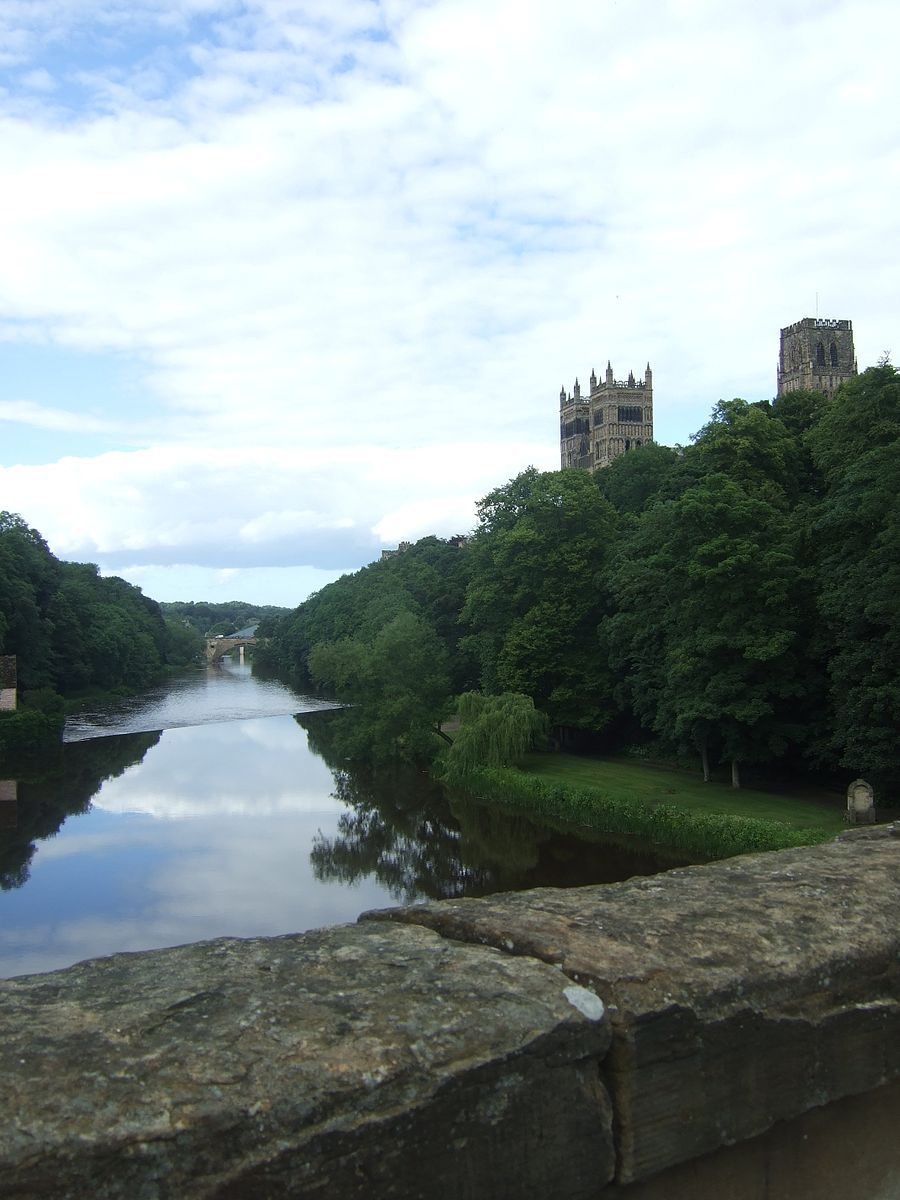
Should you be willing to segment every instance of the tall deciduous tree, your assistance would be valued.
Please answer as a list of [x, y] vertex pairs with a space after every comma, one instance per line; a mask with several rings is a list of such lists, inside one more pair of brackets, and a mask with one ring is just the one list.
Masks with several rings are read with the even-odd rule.
[[814, 458], [826, 481], [826, 492], [814, 515], [814, 541], [817, 557], [821, 650], [828, 663], [831, 706], [831, 743], [841, 765], [855, 773], [868, 773], [883, 781], [900, 779], [898, 732], [900, 728], [900, 424], [900, 375], [886, 362], [845, 384], [827, 405], [808, 436]]
[[100, 576], [96, 565], [61, 562], [55, 558], [39, 534], [14, 514], [0, 512], [0, 653], [17, 655], [19, 682], [26, 692], [47, 686], [65, 694], [85, 687], [143, 687], [159, 678], [165, 665], [178, 662], [158, 605], [121, 578]]
[[479, 526], [470, 551], [472, 575], [462, 616], [472, 632], [466, 641], [480, 661], [482, 686], [487, 692], [514, 691], [530, 695], [555, 723], [599, 729], [611, 719], [611, 681], [598, 636], [598, 625], [607, 608], [602, 574], [615, 532], [616, 515], [587, 473], [573, 470], [539, 473], [533, 467], [488, 495], [478, 506]]
[[653, 442], [649, 442], [626, 454], [622, 454], [594, 477], [600, 492], [620, 514], [638, 514], [651, 502], [662, 494], [674, 496], [681, 455], [676, 449]]
[[314, 646], [347, 638], [370, 639], [399, 612], [410, 612], [425, 621], [435, 632], [450, 657], [454, 689], [459, 690], [471, 685], [473, 668], [468, 655], [457, 649], [461, 631], [458, 620], [467, 578], [467, 552], [454, 543], [429, 536], [401, 552], [338, 579], [311, 596], [276, 625], [272, 645], [258, 657], [268, 665], [285, 667], [302, 678], [309, 679], [309, 656]]
[[694, 747], [703, 757], [705, 773], [710, 750], [732, 761], [735, 786], [739, 783], [737, 763], [761, 761], [783, 752], [795, 734], [789, 708], [805, 686], [799, 653], [801, 572], [795, 560], [794, 537], [787, 513], [718, 472], [701, 480], [675, 501], [653, 506], [641, 517], [624, 544], [611, 580], [618, 608], [608, 625], [614, 662], [626, 681], [626, 690], [644, 724], [668, 740]]
[[388, 759], [392, 757], [431, 758], [439, 746], [436, 732], [448, 708], [450, 691], [446, 652], [431, 628], [420, 618], [409, 612], [400, 612], [369, 639], [358, 637], [316, 644], [309, 655], [310, 672], [318, 682], [334, 690], [338, 698], [355, 706], [346, 723], [345, 755], [350, 758]]
[[750, 403], [741, 399], [718, 402], [709, 421], [693, 438], [694, 444], [690, 457], [693, 474], [698, 478], [722, 473], [750, 494], [760, 495], [780, 507], [791, 507], [798, 498], [803, 456], [800, 442], [779, 419], [773, 417], [769, 405]]
[[446, 779], [451, 782], [461, 782], [473, 772], [485, 767], [506, 766], [516, 762], [547, 734], [547, 717], [536, 709], [531, 698], [522, 694], [505, 692], [499, 695], [488, 695], [478, 692], [468, 692], [459, 697], [457, 709], [461, 724], [445, 756]]

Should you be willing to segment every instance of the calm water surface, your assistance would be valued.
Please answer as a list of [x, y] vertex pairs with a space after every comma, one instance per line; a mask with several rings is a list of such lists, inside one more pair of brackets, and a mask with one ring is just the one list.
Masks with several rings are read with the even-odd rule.
[[85, 958], [221, 936], [254, 936], [291, 932], [355, 919], [361, 911], [429, 897], [472, 895], [548, 884], [558, 886], [605, 881], [660, 869], [661, 864], [645, 851], [613, 849], [452, 796], [417, 773], [359, 774], [329, 763], [329, 723], [343, 715], [321, 711], [328, 706], [227, 664], [194, 671], [140, 698], [113, 703], [70, 722], [57, 756], [18, 773], [16, 799], [0, 801], [0, 977], [54, 969]]
[[299, 712], [333, 708], [332, 704], [296, 692], [279, 681], [261, 679], [253, 675], [249, 666], [239, 665], [226, 658], [222, 666], [196, 668], [138, 696], [112, 701], [94, 709], [89, 709], [69, 719], [64, 732], [64, 742], [73, 742], [106, 735], [163, 730], [253, 718], [289, 715]]

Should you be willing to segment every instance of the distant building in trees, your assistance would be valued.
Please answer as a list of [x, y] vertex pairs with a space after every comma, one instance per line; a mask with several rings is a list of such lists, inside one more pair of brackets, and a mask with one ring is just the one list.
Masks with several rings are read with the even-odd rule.
[[397, 549], [383, 549], [381, 552], [381, 559], [388, 559], [393, 557], [410, 549], [413, 543], [409, 541], [401, 541]]
[[777, 378], [777, 394], [782, 395], [789, 392], [803, 389], [821, 392], [830, 398], [841, 384], [857, 374], [857, 370], [851, 321], [821, 318], [805, 318], [781, 330], [780, 351]]
[[[620, 455], [653, 439], [652, 373], [648, 362], [643, 380], [636, 380], [632, 371], [626, 381], [617, 381], [608, 361], [604, 380], [600, 381], [592, 370], [589, 393], [583, 396], [578, 378], [570, 395], [563, 386], [560, 392], [560, 454], [562, 467], [573, 467], [594, 472], [607, 466]], [[841, 384], [858, 374], [851, 321], [845, 319], [805, 318], [781, 330], [777, 383], [777, 395], [802, 389], [820, 392], [830, 398]]]
[[648, 362], [643, 380], [636, 380], [632, 371], [626, 381], [616, 381], [609, 361], [604, 381], [599, 381], [592, 370], [589, 395], [583, 397], [578, 379], [570, 396], [563, 387], [560, 393], [560, 442], [562, 467], [576, 467], [593, 472], [607, 466], [618, 456], [651, 440], [653, 435], [652, 373]]
[[14, 711], [17, 706], [17, 656], [0, 656], [0, 711]]

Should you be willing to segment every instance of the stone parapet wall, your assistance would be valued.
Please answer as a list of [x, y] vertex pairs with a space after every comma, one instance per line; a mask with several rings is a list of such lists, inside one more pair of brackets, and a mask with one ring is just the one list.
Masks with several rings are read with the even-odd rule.
[[[844, 1162], [867, 1164], [866, 1200], [889, 1200], [900, 1178], [881, 1133], [900, 1113], [900, 884], [900, 840], [892, 826], [853, 831], [824, 846], [744, 857], [615, 885], [531, 892], [423, 905], [365, 915], [359, 924], [279, 938], [219, 941], [97, 960], [58, 972], [0, 982], [0, 1170], [5, 1196], [147, 1200], [254, 1197], [348, 1198], [674, 1200], [679, 1196], [827, 1200], [823, 1177], [850, 1195], [839, 1171], [823, 1172], [821, 1156], [829, 1147]], [[805, 1169], [792, 1131], [820, 1156]], [[747, 1191], [724, 1188], [730, 1171]]]

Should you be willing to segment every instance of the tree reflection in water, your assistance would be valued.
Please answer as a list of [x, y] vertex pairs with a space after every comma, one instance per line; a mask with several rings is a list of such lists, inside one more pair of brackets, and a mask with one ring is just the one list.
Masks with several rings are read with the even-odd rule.
[[0, 890], [19, 888], [27, 882], [37, 842], [56, 834], [69, 816], [86, 813], [104, 781], [119, 775], [127, 768], [141, 761], [149, 749], [159, 741], [161, 734], [156, 732], [105, 737], [57, 746], [39, 767], [31, 763], [4, 762], [3, 775], [17, 776], [18, 786], [15, 825], [0, 830]]
[[495, 892], [544, 886], [567, 887], [618, 881], [636, 875], [648, 875], [687, 862], [636, 842], [608, 839], [561, 824], [557, 828], [447, 790], [413, 767], [375, 768], [349, 763], [342, 750], [354, 740], [353, 713], [308, 713], [296, 718], [307, 731], [310, 748], [324, 759], [335, 774], [335, 795], [348, 809], [339, 819], [337, 837], [317, 836], [309, 857], [318, 880], [353, 884], [371, 875], [400, 902], [485, 895]]
[[335, 773], [335, 795], [349, 810], [338, 819], [339, 836], [330, 839], [318, 834], [310, 854], [316, 878], [350, 885], [371, 874], [396, 898], [407, 902], [422, 896], [445, 898], [496, 890], [489, 865], [466, 862], [461, 845], [461, 833], [437, 784], [410, 768], [378, 772], [346, 768]]

